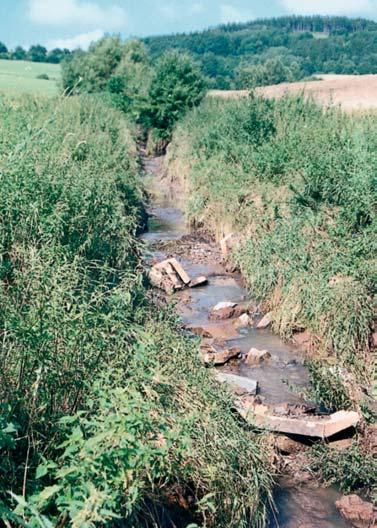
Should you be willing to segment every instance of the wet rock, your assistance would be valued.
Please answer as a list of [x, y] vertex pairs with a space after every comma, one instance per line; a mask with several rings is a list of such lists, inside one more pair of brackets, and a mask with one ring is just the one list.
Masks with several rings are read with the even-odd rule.
[[212, 320], [224, 320], [229, 319], [233, 317], [236, 305], [236, 303], [230, 302], [220, 302], [212, 309], [208, 317]]
[[240, 349], [237, 347], [228, 348], [221, 350], [219, 350], [212, 346], [204, 345], [200, 348], [201, 357], [203, 362], [207, 365], [221, 366], [225, 364], [231, 360], [240, 356]]
[[225, 302], [221, 302], [216, 305], [213, 307], [213, 311], [219, 311], [223, 309], [230, 308], [235, 308], [237, 304], [238, 303], [226, 301]]
[[234, 317], [239, 317], [245, 314], [251, 314], [255, 312], [256, 308], [256, 307], [253, 303], [247, 302], [243, 302], [245, 303], [238, 303], [234, 308]]
[[260, 350], [253, 348], [251, 348], [246, 357], [245, 362], [246, 364], [254, 366], [255, 365], [259, 365], [267, 361], [271, 358], [271, 353], [266, 350]]
[[284, 435], [277, 435], [274, 439], [274, 447], [280, 452], [287, 455], [296, 454], [300, 452], [308, 449], [306, 445], [291, 438]]
[[272, 313], [270, 312], [266, 314], [257, 325], [256, 328], [259, 329], [264, 329], [268, 328], [271, 325], [272, 321]]
[[377, 512], [372, 503], [364, 501], [357, 495], [347, 495], [349, 496], [344, 496], [335, 503], [337, 507], [343, 517], [352, 523], [353, 526], [357, 528], [371, 528], [376, 526], [377, 520]]
[[192, 288], [200, 286], [202, 286], [208, 283], [208, 281], [207, 277], [203, 276], [199, 276], [199, 277], [192, 279], [189, 284], [189, 287]]
[[252, 324], [252, 320], [247, 313], [244, 313], [244, 314], [237, 318], [234, 322], [234, 326], [237, 328], [246, 328]]
[[216, 379], [221, 383], [226, 383], [237, 390], [237, 393], [240, 394], [239, 388], [241, 389], [241, 393], [245, 393], [253, 395], [257, 393], [258, 386], [258, 382], [247, 378], [231, 374], [217, 372], [215, 375]]

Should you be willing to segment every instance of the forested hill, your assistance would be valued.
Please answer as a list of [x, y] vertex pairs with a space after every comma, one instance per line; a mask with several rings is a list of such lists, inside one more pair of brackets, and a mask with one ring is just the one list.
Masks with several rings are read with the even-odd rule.
[[240, 88], [298, 80], [320, 73], [355, 74], [377, 73], [377, 23], [363, 19], [351, 19], [344, 17], [303, 17], [293, 16], [262, 20], [241, 24], [231, 24], [199, 32], [162, 36], [149, 37], [144, 39], [153, 57], [159, 57], [166, 49], [176, 48], [190, 52], [202, 65], [203, 71], [210, 79], [214, 88]]

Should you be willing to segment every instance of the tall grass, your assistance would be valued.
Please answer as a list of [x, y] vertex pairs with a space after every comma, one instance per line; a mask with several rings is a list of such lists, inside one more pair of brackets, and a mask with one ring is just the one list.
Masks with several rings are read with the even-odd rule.
[[3, 520], [14, 525], [95, 527], [122, 518], [127, 527], [159, 522], [159, 512], [188, 501], [190, 514], [201, 522], [223, 526], [264, 525], [271, 481], [263, 441], [233, 417], [229, 395], [217, 387], [198, 359], [197, 342], [181, 336], [174, 318], [167, 312], [157, 310], [146, 294], [136, 235], [142, 218], [142, 192], [132, 128], [122, 116], [95, 97], [51, 101], [31, 99], [2, 99], [0, 103], [1, 124], [0, 165], [0, 325], [1, 345], [0, 368], [0, 514]]
[[371, 363], [369, 343], [373, 319], [373, 303], [375, 296], [377, 229], [376, 219], [377, 185], [376, 176], [377, 162], [375, 129], [377, 122], [376, 115], [348, 116], [336, 108], [323, 109], [313, 102], [300, 97], [269, 101], [252, 96], [246, 100], [207, 100], [178, 126], [170, 149], [168, 162], [170, 174], [183, 180], [190, 198], [187, 209], [188, 217], [194, 222], [207, 224], [220, 236], [232, 231], [239, 233], [241, 242], [234, 255], [254, 296], [263, 301], [266, 310], [272, 310], [274, 328], [288, 339], [296, 329], [308, 328], [318, 340], [318, 346], [340, 365], [354, 369], [364, 381], [370, 381], [372, 369], [364, 370], [364, 366]]

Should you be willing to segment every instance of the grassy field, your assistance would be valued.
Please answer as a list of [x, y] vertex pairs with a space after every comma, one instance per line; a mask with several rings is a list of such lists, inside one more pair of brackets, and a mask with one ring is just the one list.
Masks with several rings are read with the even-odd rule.
[[[20, 61], [0, 60], [0, 93], [4, 93], [9, 95], [26, 94], [52, 96], [58, 94], [58, 82], [61, 76], [60, 65], [42, 63], [38, 63], [27, 61]], [[47, 74], [50, 80], [39, 79], [36, 77], [42, 74]]]
[[[361, 110], [377, 109], [377, 75], [320, 75], [321, 80], [315, 81], [288, 83], [284, 83], [276, 85], [256, 88], [254, 92], [267, 98], [280, 98], [287, 94], [295, 95], [302, 93], [312, 97], [325, 106], [341, 106], [343, 110], [349, 112]], [[208, 95], [225, 98], [235, 98], [246, 97], [250, 90], [211, 90]]]

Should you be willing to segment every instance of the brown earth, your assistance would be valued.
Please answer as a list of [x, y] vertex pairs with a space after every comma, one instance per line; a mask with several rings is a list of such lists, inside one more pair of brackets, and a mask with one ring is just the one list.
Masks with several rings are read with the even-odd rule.
[[[377, 108], [377, 75], [320, 75], [321, 80], [316, 81], [289, 83], [284, 83], [277, 85], [258, 88], [255, 90], [257, 94], [270, 98], [281, 97], [287, 94], [295, 94], [304, 93], [313, 97], [324, 105], [340, 105], [345, 110], [350, 112], [357, 110], [368, 110]], [[250, 92], [247, 90], [231, 90], [227, 91], [217, 90], [211, 90], [208, 95], [217, 97], [230, 98], [245, 97]]]

